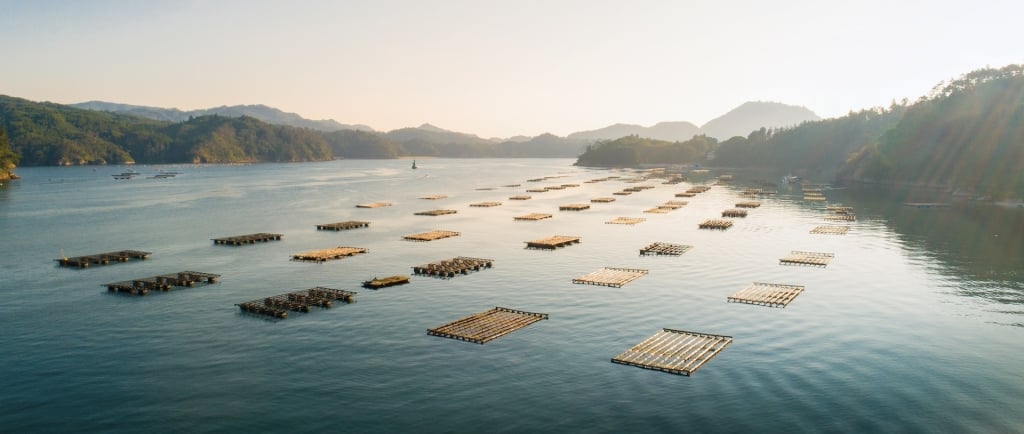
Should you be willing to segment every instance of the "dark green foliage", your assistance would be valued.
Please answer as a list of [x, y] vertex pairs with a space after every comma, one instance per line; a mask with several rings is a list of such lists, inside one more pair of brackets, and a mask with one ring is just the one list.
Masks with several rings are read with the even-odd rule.
[[853, 159], [841, 174], [844, 178], [937, 187], [997, 197], [1019, 197], [1024, 195], [1024, 66], [1012, 65], [999, 69], [985, 69], [974, 71], [948, 83], [937, 86], [930, 96], [911, 106], [896, 126], [882, 135], [875, 145], [867, 147]]
[[629, 167], [645, 164], [688, 164], [705, 162], [707, 153], [717, 145], [716, 139], [701, 135], [695, 136], [686, 142], [673, 142], [643, 138], [633, 135], [610, 141], [600, 141], [587, 147], [584, 153], [579, 157], [575, 165], [586, 166], [613, 167]]
[[346, 158], [384, 159], [400, 157], [403, 153], [402, 146], [386, 138], [381, 134], [363, 131], [351, 130], [342, 130], [324, 134], [325, 138], [331, 147], [335, 155]]
[[9, 179], [11, 172], [19, 161], [19, 157], [10, 147], [6, 129], [0, 124], [0, 180]]

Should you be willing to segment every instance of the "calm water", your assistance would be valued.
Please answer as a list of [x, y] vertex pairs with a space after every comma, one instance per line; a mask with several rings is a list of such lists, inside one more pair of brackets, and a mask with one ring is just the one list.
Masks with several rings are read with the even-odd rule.
[[[690, 185], [663, 185], [579, 212], [559, 212], [559, 204], [586, 202], [633, 185], [619, 180], [588, 184], [584, 180], [631, 173], [571, 167], [571, 160], [419, 160], [419, 171], [393, 160], [235, 166], [136, 167], [144, 175], [126, 182], [111, 179], [121, 168], [23, 168], [21, 181], [0, 188], [0, 270], [0, 432], [574, 432], [1024, 432], [1024, 212], [983, 207], [920, 210], [901, 207], [865, 191], [827, 190], [829, 202], [856, 206], [858, 219], [847, 236], [811, 235], [808, 230], [828, 222], [823, 203], [803, 202], [799, 191], [782, 190], [726, 232], [699, 231], [696, 224], [739, 202], [738, 187], [716, 186], [669, 214], [643, 214]], [[734, 336], [734, 342], [690, 378], [614, 364], [608, 360], [664, 327]], [[482, 345], [428, 336], [424, 330], [496, 306], [548, 313], [551, 318]], [[314, 286], [358, 290], [356, 303], [273, 321], [240, 314], [236, 303]], [[449, 280], [415, 277], [410, 284], [376, 291], [358, 288], [369, 277], [410, 273], [412, 266], [457, 256], [494, 258], [495, 268]], [[108, 294], [101, 284], [191, 269], [222, 274], [219, 284], [135, 297]], [[727, 296], [755, 281], [804, 285], [807, 289], [785, 310], [725, 302]], [[80, 270], [57, 268], [54, 258], [124, 249], [153, 251], [152, 259]], [[573, 284], [571, 279], [607, 266], [649, 269], [649, 274], [619, 289]], [[289, 254], [336, 246], [366, 247], [368, 254], [320, 264], [289, 262]], [[793, 249], [836, 254], [828, 268], [780, 267], [778, 259]], [[213, 246], [211, 238], [256, 232], [284, 233], [283, 241], [240, 247]], [[523, 249], [525, 241], [553, 235], [580, 235], [583, 243], [552, 252]], [[640, 257], [637, 250], [655, 240], [695, 246], [681, 257]], [[436, 229], [460, 231], [459, 237], [424, 243], [400, 241], [401, 236]], [[314, 225], [347, 220], [370, 220], [369, 229], [318, 233]], [[528, 188], [566, 183], [582, 186], [536, 194], [528, 201], [506, 200]], [[513, 215], [552, 212], [554, 219], [517, 223]], [[647, 218], [635, 227], [603, 223], [619, 216]], [[428, 217], [412, 213], [441, 208], [457, 209], [456, 215]], [[356, 209], [355, 203], [392, 201], [392, 208]], [[160, 169], [183, 172], [172, 179], [146, 179]], [[501, 201], [499, 208], [468, 207], [477, 201]], [[426, 194], [449, 195], [438, 201], [417, 199]], [[561, 176], [537, 184], [525, 181], [541, 176]]]

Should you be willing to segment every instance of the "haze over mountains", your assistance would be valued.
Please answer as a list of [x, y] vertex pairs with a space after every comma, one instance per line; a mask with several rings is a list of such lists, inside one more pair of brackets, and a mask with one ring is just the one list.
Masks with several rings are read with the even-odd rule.
[[[806, 121], [820, 120], [819, 116], [807, 108], [774, 102], [747, 102], [699, 127], [689, 121], [673, 121], [661, 122], [649, 127], [629, 124], [616, 124], [599, 129], [572, 133], [565, 137], [569, 141], [589, 142], [615, 139], [629, 135], [668, 141], [685, 141], [696, 135], [703, 134], [722, 140], [737, 136], [747, 136], [750, 132], [763, 127], [772, 128], [794, 126]], [[265, 105], [237, 105], [185, 111], [174, 108], [162, 108], [95, 101], [69, 105], [76, 108], [134, 115], [161, 121], [180, 122], [196, 117], [216, 114], [231, 117], [247, 116], [272, 124], [314, 129], [329, 132], [343, 130], [375, 131], [372, 127], [358, 124], [344, 124], [332, 119], [322, 120], [312, 120]], [[536, 138], [521, 136], [505, 139], [486, 139], [473, 134], [447, 130], [427, 123], [417, 127], [400, 128], [384, 134], [389, 139], [401, 143], [411, 142], [473, 144], [529, 141]], [[544, 140], [550, 141], [552, 135], [545, 134]]]

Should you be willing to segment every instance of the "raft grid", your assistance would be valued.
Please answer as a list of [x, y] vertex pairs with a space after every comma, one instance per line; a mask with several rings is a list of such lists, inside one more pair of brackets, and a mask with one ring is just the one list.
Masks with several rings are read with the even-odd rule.
[[732, 342], [733, 338], [729, 336], [681, 331], [664, 328], [640, 343], [611, 359], [613, 363], [628, 365], [680, 375], [689, 376], [724, 349], [728, 345]]
[[640, 250], [640, 255], [659, 255], [680, 256], [694, 247], [689, 245], [678, 244], [659, 242], [655, 242], [641, 249]]
[[830, 253], [804, 252], [802, 251], [792, 251], [790, 254], [780, 260], [780, 265], [802, 265], [826, 267], [834, 257], [834, 254]]
[[845, 235], [849, 231], [850, 227], [848, 226], [817, 226], [809, 232], [812, 234], [818, 234], [841, 235]]
[[457, 320], [438, 327], [426, 330], [428, 335], [437, 336], [483, 344], [539, 321], [548, 319], [548, 314], [527, 312], [501, 307], [495, 308], [466, 317]]
[[427, 232], [403, 236], [401, 239], [411, 241], [418, 241], [423, 242], [436, 240], [450, 237], [459, 236], [459, 232], [440, 230], [434, 230]]
[[699, 224], [699, 228], [702, 229], [725, 230], [733, 226], [733, 222], [728, 220], [714, 219], [709, 219]]
[[165, 291], [171, 290], [173, 286], [184, 287], [191, 287], [197, 285], [213, 284], [220, 275], [210, 273], [191, 271], [183, 271], [175, 273], [135, 279], [127, 281], [109, 283], [102, 285], [107, 287], [109, 292], [124, 292], [133, 295], [147, 295], [150, 289]]
[[727, 298], [727, 302], [733, 302], [751, 304], [770, 307], [784, 308], [804, 290], [804, 286], [755, 282]]
[[434, 210], [418, 212], [414, 213], [415, 215], [434, 216], [439, 216], [443, 215], [454, 214], [458, 212], [456, 210], [446, 209], [437, 209], [439, 210]]
[[357, 247], [343, 247], [339, 246], [334, 248], [317, 250], [300, 253], [292, 255], [292, 260], [300, 261], [323, 262], [329, 260], [340, 259], [358, 254], [367, 253], [369, 249]]
[[487, 202], [482, 202], [470, 204], [471, 207], [493, 207], [502, 205], [502, 202], [489, 201]]
[[535, 249], [544, 249], [553, 250], [557, 248], [579, 243], [581, 237], [571, 236], [556, 235], [550, 237], [526, 242], [526, 248]]
[[452, 278], [460, 274], [468, 274], [472, 271], [480, 271], [484, 269], [493, 267], [493, 259], [465, 257], [460, 256], [423, 265], [413, 267], [414, 274], [419, 275], [423, 275], [440, 278]]
[[305, 290], [287, 293], [236, 304], [244, 312], [269, 316], [280, 319], [286, 319], [288, 311], [308, 313], [311, 307], [329, 308], [333, 306], [333, 301], [342, 301], [348, 303], [353, 302], [356, 292], [322, 287], [316, 287]]
[[334, 231], [349, 230], [359, 228], [368, 228], [370, 222], [362, 221], [345, 221], [343, 222], [332, 223], [324, 224], [320, 224], [316, 226], [317, 230], [330, 230]]
[[147, 260], [151, 253], [147, 252], [132, 250], [121, 250], [112, 252], [100, 253], [67, 258], [54, 259], [60, 266], [86, 268], [91, 264], [108, 265], [111, 261], [120, 262], [127, 262], [131, 259]]
[[614, 287], [619, 288], [630, 282], [648, 274], [648, 270], [641, 269], [619, 268], [606, 267], [583, 276], [573, 279], [571, 283]]
[[281, 240], [283, 236], [282, 234], [265, 233], [256, 233], [251, 234], [211, 239], [215, 242], [213, 244], [238, 246], [248, 244], [254, 244], [257, 242], [266, 242], [274, 240]]
[[647, 219], [641, 218], [619, 217], [604, 223], [609, 224], [616, 224], [629, 225], [633, 225], [644, 222]]
[[365, 281], [362, 282], [362, 287], [375, 290], [382, 288], [410, 283], [410, 279], [408, 276], [400, 275], [387, 276], [389, 277], [379, 278], [375, 277], [371, 280]]
[[551, 218], [553, 214], [543, 213], [532, 213], [528, 214], [514, 217], [514, 220], [525, 221], [530, 220], [528, 221], [533, 221]]

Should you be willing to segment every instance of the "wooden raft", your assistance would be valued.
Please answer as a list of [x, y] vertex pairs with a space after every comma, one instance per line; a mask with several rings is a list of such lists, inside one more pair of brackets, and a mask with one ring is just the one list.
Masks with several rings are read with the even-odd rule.
[[620, 190], [622, 191], [613, 192], [613, 195], [618, 195], [623, 196], [630, 195], [633, 193], [630, 191], [624, 190]]
[[606, 267], [583, 276], [573, 279], [571, 283], [614, 287], [619, 288], [630, 282], [639, 278], [648, 273], [648, 270], [641, 269], [619, 268]]
[[699, 229], [704, 229], [725, 230], [733, 226], [733, 222], [728, 220], [713, 219], [709, 219], [699, 224]]
[[676, 197], [695, 197], [696, 195], [696, 193], [690, 192], [680, 192], [673, 195]]
[[410, 283], [410, 279], [408, 276], [400, 275], [387, 276], [389, 277], [379, 278], [375, 277], [370, 280], [362, 282], [362, 287], [375, 290], [382, 288]]
[[434, 230], [432, 231], [410, 235], [402, 236], [403, 240], [426, 242], [450, 237], [459, 236], [459, 232], [440, 230]]
[[557, 248], [564, 247], [570, 245], [580, 243], [580, 237], [556, 235], [546, 238], [526, 242], [526, 248], [535, 249], [546, 249], [553, 250]]
[[269, 316], [285, 320], [289, 311], [308, 313], [312, 307], [331, 308], [334, 301], [353, 302], [356, 292], [320, 287], [315, 287], [306, 290], [287, 293], [241, 303], [237, 304], [241, 311], [250, 313]]
[[689, 193], [697, 193], [697, 194], [706, 192], [710, 190], [712, 188], [709, 186], [703, 185], [700, 185], [689, 188], [687, 191]]
[[756, 201], [746, 201], [742, 202], [739, 202], [735, 204], [736, 209], [737, 208], [757, 208], [761, 206], [761, 203]]
[[672, 209], [677, 209], [688, 205], [688, 201], [670, 200], [657, 207], [661, 208]]
[[317, 230], [329, 230], [336, 231], [349, 230], [359, 228], [368, 228], [370, 222], [362, 221], [345, 221], [343, 222], [332, 223], [324, 224], [320, 224], [316, 226]]
[[466, 257], [456, 257], [449, 259], [413, 267], [414, 274], [442, 278], [452, 278], [460, 274], [468, 274], [473, 271], [480, 271], [493, 266], [493, 260], [489, 259]]
[[514, 217], [514, 220], [525, 221], [533, 221], [551, 218], [553, 214], [541, 213], [532, 213], [528, 214]]
[[493, 207], [502, 205], [502, 202], [489, 201], [487, 202], [483, 202], [473, 203], [469, 205], [472, 207]]
[[856, 216], [852, 214], [831, 214], [824, 217], [826, 220], [841, 221], [856, 221]]
[[849, 231], [850, 227], [848, 226], [817, 226], [809, 232], [812, 234], [818, 234], [841, 235], [845, 235]]
[[780, 265], [802, 265], [826, 267], [834, 257], [834, 254], [830, 253], [823, 253], [796, 251], [792, 251], [790, 254], [780, 260]]
[[292, 260], [303, 261], [324, 262], [328, 260], [340, 259], [351, 256], [368, 252], [368, 249], [356, 247], [336, 247], [334, 248], [310, 251], [292, 255]]
[[590, 204], [568, 204], [564, 205], [560, 205], [559, 208], [560, 211], [580, 211], [585, 210], [590, 208]]
[[210, 273], [191, 271], [182, 271], [175, 273], [155, 276], [135, 279], [127, 281], [117, 282], [104, 284], [110, 292], [122, 292], [134, 295], [146, 295], [151, 290], [169, 291], [174, 287], [191, 287], [198, 285], [213, 284], [220, 275]]
[[526, 192], [531, 193], [541, 193], [546, 192], [549, 190], [546, 188], [530, 188], [532, 189], [527, 189]]
[[593, 203], [608, 203], [613, 202], [617, 199], [613, 197], [599, 197], [589, 200]]
[[87, 268], [90, 264], [107, 265], [111, 262], [127, 262], [131, 259], [147, 260], [152, 253], [133, 250], [122, 250], [113, 252], [100, 253], [75, 257], [55, 259], [60, 266], [71, 267]]
[[414, 213], [415, 215], [434, 216], [439, 216], [443, 215], [454, 214], [458, 212], [456, 210], [446, 209], [437, 209], [439, 210], [434, 210], [418, 212]]
[[660, 242], [656, 242], [640, 249], [640, 255], [662, 255], [679, 256], [691, 249], [693, 246]]
[[447, 198], [449, 196], [442, 194], [436, 194], [432, 195], [428, 195], [420, 197], [419, 196], [420, 199], [429, 200], [438, 200]]
[[722, 217], [745, 217], [749, 214], [745, 209], [728, 209], [721, 212]]
[[214, 244], [238, 246], [248, 244], [254, 244], [257, 242], [266, 242], [274, 240], [281, 240], [283, 236], [282, 234], [263, 233], [250, 234], [212, 239]]
[[357, 204], [356, 207], [359, 208], [375, 208], [388, 207], [393, 205], [389, 202], [373, 202], [371, 203], [361, 204]]
[[682, 331], [663, 328], [663, 329], [626, 351], [610, 360], [615, 363], [633, 366], [675, 374], [689, 376], [719, 353], [734, 340], [729, 336]]
[[427, 330], [428, 335], [444, 337], [481, 344], [485, 343], [525, 327], [538, 321], [548, 319], [548, 314], [527, 312], [501, 307], [495, 308], [460, 319], [435, 328]]
[[770, 307], [784, 308], [804, 290], [804, 286], [768, 283], [755, 282], [745, 288], [727, 298], [728, 302], [744, 303]]
[[670, 212], [674, 209], [667, 208], [657, 207], [653, 208], [650, 208], [643, 211], [646, 213], [665, 214]]
[[609, 224], [616, 224], [629, 225], [633, 225], [644, 222], [647, 219], [641, 218], [619, 217], [604, 223]]
[[532, 196], [526, 195], [515, 195], [509, 197], [509, 200], [528, 200], [532, 198]]

